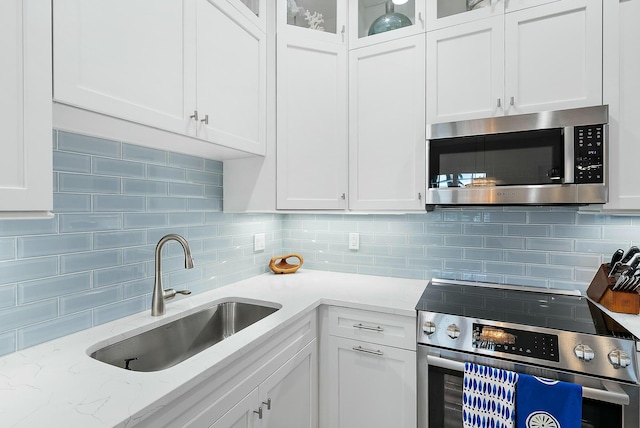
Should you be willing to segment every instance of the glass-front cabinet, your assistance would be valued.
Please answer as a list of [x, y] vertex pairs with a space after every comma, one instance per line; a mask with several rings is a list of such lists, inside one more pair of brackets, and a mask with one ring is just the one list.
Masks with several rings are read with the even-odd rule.
[[243, 14], [263, 31], [266, 31], [266, 2], [269, 0], [227, 0], [232, 4]]
[[428, 0], [427, 5], [427, 31], [473, 21], [504, 13], [506, 1], [502, 0]]
[[345, 0], [278, 0], [278, 32], [306, 38], [312, 38], [324, 41], [346, 44], [346, 23], [347, 9]]
[[427, 31], [451, 26], [482, 19], [493, 16], [542, 5], [543, 4], [564, 1], [566, 0], [427, 0]]
[[349, 0], [349, 45], [350, 49], [374, 44], [415, 34], [425, 31], [425, 0]]

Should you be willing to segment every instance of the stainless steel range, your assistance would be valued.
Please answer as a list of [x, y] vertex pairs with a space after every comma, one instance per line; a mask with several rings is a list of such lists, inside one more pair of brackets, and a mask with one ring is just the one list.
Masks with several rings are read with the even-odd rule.
[[462, 386], [464, 362], [471, 362], [578, 384], [583, 386], [583, 410], [582, 427], [587, 428], [638, 428], [640, 424], [640, 388], [638, 382], [638, 339], [601, 310], [587, 298], [575, 292], [503, 285], [433, 279], [426, 288], [416, 308], [418, 312], [418, 428], [462, 427]]

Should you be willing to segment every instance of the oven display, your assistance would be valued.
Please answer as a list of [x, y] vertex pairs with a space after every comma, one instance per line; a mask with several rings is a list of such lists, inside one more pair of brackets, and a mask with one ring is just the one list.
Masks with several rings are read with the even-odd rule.
[[558, 336], [554, 335], [506, 328], [501, 328], [493, 326], [474, 323], [473, 326], [472, 347], [478, 349], [483, 349], [551, 361], [559, 362], [558, 343]]

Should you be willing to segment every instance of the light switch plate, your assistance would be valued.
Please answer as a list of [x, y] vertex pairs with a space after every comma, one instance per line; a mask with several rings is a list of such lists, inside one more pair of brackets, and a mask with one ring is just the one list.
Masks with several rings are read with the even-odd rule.
[[263, 251], [265, 250], [266, 242], [265, 233], [259, 233], [254, 235], [254, 250], [255, 252], [259, 251]]
[[359, 233], [349, 233], [349, 249], [352, 250], [359, 250]]

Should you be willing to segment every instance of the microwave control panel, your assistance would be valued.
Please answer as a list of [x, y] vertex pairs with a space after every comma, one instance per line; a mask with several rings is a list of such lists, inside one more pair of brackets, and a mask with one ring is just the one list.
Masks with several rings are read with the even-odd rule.
[[590, 125], [588, 126], [576, 126], [574, 132], [575, 173], [575, 183], [604, 183], [604, 125]]

